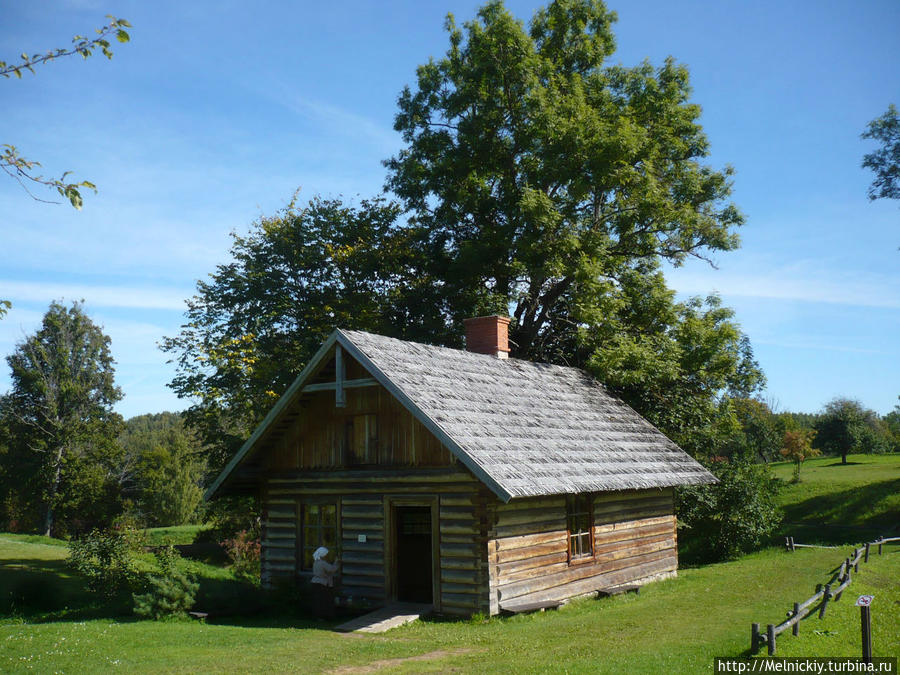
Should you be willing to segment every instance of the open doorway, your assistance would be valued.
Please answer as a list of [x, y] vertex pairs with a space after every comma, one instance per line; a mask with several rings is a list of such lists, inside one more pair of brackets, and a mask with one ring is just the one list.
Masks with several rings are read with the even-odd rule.
[[394, 512], [394, 524], [395, 578], [396, 600], [403, 602], [433, 604], [433, 571], [432, 510], [430, 506], [417, 506], [396, 506]]

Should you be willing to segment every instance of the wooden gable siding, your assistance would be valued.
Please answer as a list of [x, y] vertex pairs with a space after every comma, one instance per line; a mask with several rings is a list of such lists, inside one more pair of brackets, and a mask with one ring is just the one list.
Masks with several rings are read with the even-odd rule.
[[[303, 400], [301, 412], [290, 428], [278, 439], [273, 441], [272, 446], [265, 455], [268, 470], [273, 471], [337, 468], [347, 466], [347, 444], [354, 446], [355, 465], [365, 465], [431, 467], [456, 465], [456, 460], [429, 431], [381, 385], [346, 390], [346, 408], [336, 408], [334, 391], [322, 391], [309, 395]], [[348, 435], [348, 423], [354, 431]]]
[[[270, 585], [281, 580], [297, 580], [298, 584], [308, 583], [307, 575], [297, 575], [298, 504], [308, 499], [324, 499], [338, 504], [341, 572], [337, 591], [344, 601], [359, 605], [380, 606], [391, 600], [391, 506], [415, 500], [434, 504], [438, 535], [433, 544], [434, 555], [439, 562], [434, 588], [435, 610], [445, 614], [469, 615], [488, 611], [488, 503], [495, 498], [466, 470], [459, 468], [413, 469], [399, 471], [367, 470], [275, 474], [269, 478], [263, 499], [265, 515], [260, 572], [265, 585]], [[366, 542], [357, 541], [364, 533]]]
[[671, 575], [677, 570], [677, 549], [674, 509], [674, 491], [670, 488], [613, 492], [595, 494], [593, 509], [593, 556], [587, 559], [569, 562], [565, 496], [516, 500], [495, 506], [495, 522], [489, 543], [490, 573], [490, 610], [493, 615], [504, 605], [563, 599], [610, 587]]

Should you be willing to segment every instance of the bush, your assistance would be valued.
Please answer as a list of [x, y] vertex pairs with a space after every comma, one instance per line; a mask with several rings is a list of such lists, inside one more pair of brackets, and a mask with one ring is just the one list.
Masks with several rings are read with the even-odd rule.
[[109, 598], [113, 597], [123, 590], [133, 587], [138, 577], [133, 562], [132, 555], [135, 550], [134, 533], [128, 529], [119, 530], [95, 530], [83, 538], [74, 540], [70, 543], [67, 564], [75, 571], [86, 579], [89, 590]]
[[231, 563], [231, 569], [236, 576], [242, 579], [255, 582], [259, 580], [260, 566], [260, 541], [247, 531], [241, 531], [232, 538], [226, 540], [221, 543]]
[[781, 514], [776, 501], [779, 483], [772, 475], [768, 466], [744, 461], [718, 462], [709, 467], [719, 480], [718, 484], [706, 486], [688, 486], [679, 489], [677, 510], [679, 525], [683, 528], [686, 558], [695, 562], [709, 562], [733, 558], [764, 546], [781, 521]]
[[242, 531], [248, 531], [254, 539], [259, 536], [260, 528], [260, 516], [258, 504], [254, 498], [229, 496], [216, 499], [206, 504], [204, 518], [209, 527], [200, 533], [198, 540], [220, 543], [224, 540], [235, 536]]
[[147, 576], [147, 593], [133, 595], [135, 614], [144, 618], [161, 619], [182, 617], [194, 604], [199, 585], [193, 578], [178, 569], [178, 563], [182, 558], [171, 544], [159, 548], [155, 553], [156, 561], [159, 568], [159, 574]]

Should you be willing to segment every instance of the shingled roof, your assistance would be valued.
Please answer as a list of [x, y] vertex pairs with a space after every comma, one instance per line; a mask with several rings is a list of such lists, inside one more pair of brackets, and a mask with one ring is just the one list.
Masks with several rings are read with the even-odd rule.
[[[504, 501], [517, 497], [664, 487], [715, 482], [716, 478], [621, 400], [609, 394], [600, 383], [580, 369], [491, 356], [399, 340], [364, 332], [337, 330], [310, 363], [311, 367], [335, 343], [340, 344], [447, 446], [450, 451]], [[213, 485], [208, 494], [213, 494], [274, 417], [274, 409]], [[308, 366], [281, 400], [286, 402], [302, 386]]]

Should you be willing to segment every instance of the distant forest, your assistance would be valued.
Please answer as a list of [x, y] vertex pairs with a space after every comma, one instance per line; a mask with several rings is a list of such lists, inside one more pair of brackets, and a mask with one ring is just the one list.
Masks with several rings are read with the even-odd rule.
[[[70, 536], [123, 519], [141, 526], [177, 525], [204, 521], [206, 515], [202, 497], [204, 487], [220, 469], [208, 461], [203, 445], [186, 426], [180, 413], [143, 414], [124, 421], [116, 442], [101, 459], [87, 452], [94, 460], [93, 467], [70, 461], [61, 489], [54, 530], [60, 535]], [[739, 425], [721, 447], [721, 455], [713, 460], [750, 454], [759, 464], [782, 460], [785, 434], [792, 431], [813, 431], [812, 446], [825, 455], [844, 456], [853, 453], [883, 453], [900, 451], [900, 406], [882, 417], [854, 399], [834, 399], [819, 413], [772, 412], [766, 403], [752, 399], [731, 399]], [[14, 440], [0, 434], [0, 531], [39, 531], [42, 521], [41, 491], [35, 489], [34, 466], [26, 452], [17, 452]]]

